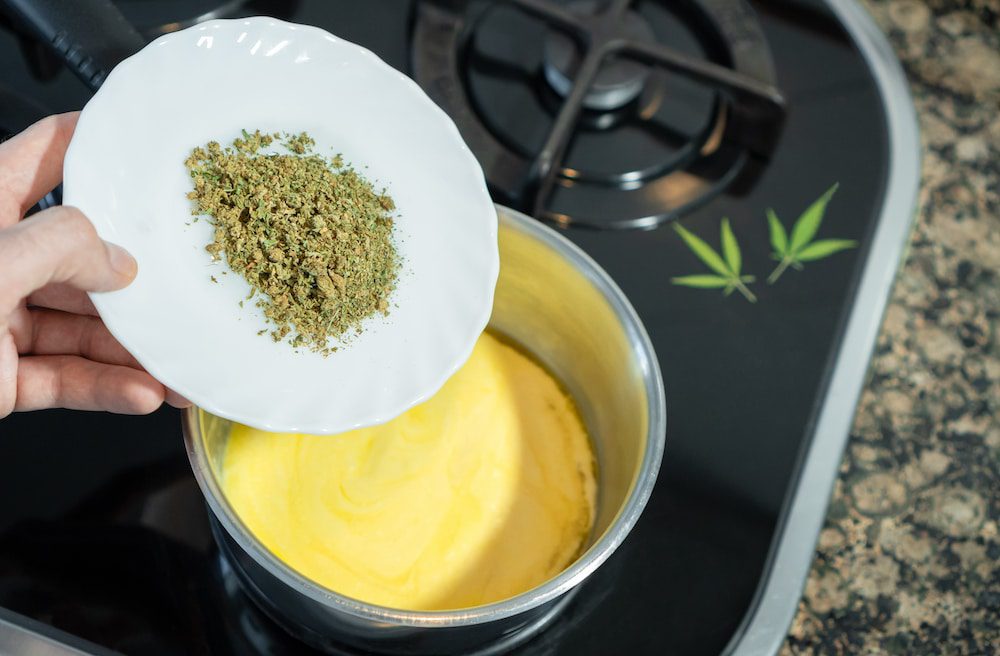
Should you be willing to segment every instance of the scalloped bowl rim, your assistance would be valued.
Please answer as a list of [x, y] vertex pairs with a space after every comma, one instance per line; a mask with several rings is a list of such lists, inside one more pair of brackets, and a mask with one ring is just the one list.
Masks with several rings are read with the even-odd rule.
[[[405, 92], [413, 104], [406, 107], [411, 112], [418, 110], [449, 137], [449, 143], [438, 145], [450, 149], [451, 157], [461, 159], [475, 181], [474, 189], [466, 189], [467, 205], [487, 219], [488, 240], [493, 245], [487, 262], [478, 263], [486, 269], [478, 274], [489, 288], [480, 290], [474, 315], [464, 306], [465, 325], [477, 327], [460, 336], [461, 345], [452, 349], [446, 363], [439, 361], [434, 367], [435, 375], [425, 375], [419, 389], [403, 394], [347, 422], [320, 416], [291, 420], [275, 420], [266, 412], [253, 417], [242, 409], [214, 402], [211, 397], [200, 391], [168, 364], [151, 357], [141, 338], [136, 339], [129, 321], [113, 294], [91, 294], [91, 299], [112, 334], [154, 378], [214, 415], [272, 431], [329, 434], [385, 422], [432, 397], [469, 357], [477, 339], [488, 323], [492, 309], [493, 293], [499, 270], [499, 256], [497, 246], [497, 217], [481, 168], [452, 121], [413, 81], [384, 62], [370, 51], [313, 26], [296, 24], [266, 17], [212, 20], [191, 28], [162, 36], [117, 66], [111, 73], [101, 89], [83, 110], [73, 139], [66, 154], [64, 203], [72, 205], [83, 199], [88, 205], [87, 190], [76, 187], [74, 181], [80, 168], [87, 166], [87, 151], [76, 136], [87, 131], [97, 119], [92, 108], [102, 106], [112, 91], [120, 94], [121, 84], [129, 78], [140, 74], [149, 53], [189, 32], [243, 26], [288, 30], [330, 43], [349, 52], [374, 71], [391, 74], [397, 80], [398, 92]], [[115, 242], [114, 235], [102, 218], [90, 217], [102, 238]]]

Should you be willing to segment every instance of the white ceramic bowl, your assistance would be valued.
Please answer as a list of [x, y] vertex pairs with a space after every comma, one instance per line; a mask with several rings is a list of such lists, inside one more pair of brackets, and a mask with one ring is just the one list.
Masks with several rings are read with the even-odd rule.
[[[83, 111], [64, 163], [64, 203], [81, 208], [104, 238], [128, 248], [140, 263], [137, 280], [125, 290], [91, 296], [107, 327], [153, 376], [213, 414], [268, 430], [327, 434], [386, 421], [431, 396], [464, 362], [489, 319], [498, 270], [497, 219], [480, 168], [450, 119], [410, 80], [368, 51], [315, 28], [264, 18], [214, 21], [161, 37], [118, 66]], [[254, 304], [237, 305], [250, 291], [246, 282], [204, 252], [213, 230], [207, 221], [191, 222], [190, 179], [183, 163], [192, 148], [212, 140], [228, 143], [244, 129], [288, 132], [309, 131], [323, 154], [341, 153], [379, 187], [386, 186], [402, 216], [395, 223], [395, 240], [404, 264], [389, 316], [368, 319], [361, 335], [327, 358], [256, 334], [268, 325]]]

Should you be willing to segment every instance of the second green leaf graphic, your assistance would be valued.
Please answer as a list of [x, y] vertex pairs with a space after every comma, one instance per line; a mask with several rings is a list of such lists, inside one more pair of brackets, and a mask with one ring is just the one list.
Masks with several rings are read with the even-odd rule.
[[767, 210], [771, 242], [774, 252], [771, 257], [780, 262], [768, 278], [768, 283], [773, 284], [789, 266], [798, 270], [802, 270], [802, 263], [822, 259], [839, 251], [854, 247], [858, 244], [855, 240], [839, 239], [812, 240], [820, 226], [828, 204], [839, 185], [835, 184], [801, 214], [793, 226], [790, 240], [786, 235], [784, 227], [772, 209]]

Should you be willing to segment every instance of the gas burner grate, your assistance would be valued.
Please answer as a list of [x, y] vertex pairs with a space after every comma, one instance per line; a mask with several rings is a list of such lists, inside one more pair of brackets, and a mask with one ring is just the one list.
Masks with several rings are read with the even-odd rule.
[[[671, 4], [665, 9], [692, 33], [700, 48], [679, 49], [663, 43], [641, 11], [646, 4], [633, 0], [579, 0], [564, 5], [547, 0], [505, 0], [489, 3], [428, 0], [417, 5], [413, 44], [414, 77], [430, 96], [450, 114], [483, 166], [488, 181], [497, 198], [552, 223], [600, 228], [651, 228], [677, 217], [725, 190], [737, 194], [748, 186], [776, 145], [784, 117], [784, 100], [776, 85], [770, 52], [754, 13], [743, 0], [701, 0]], [[601, 136], [626, 124], [632, 137], [617, 140], [627, 150], [637, 130], [645, 130], [647, 142], [670, 144], [661, 148], [633, 148], [657, 154], [658, 158], [614, 170], [577, 165], [570, 156], [574, 148], [594, 162], [615, 157], [614, 137]], [[654, 119], [658, 108], [678, 89], [690, 89], [692, 84], [700, 87], [704, 118], [697, 130], [684, 130]], [[502, 86], [480, 81], [491, 75], [520, 79], [532, 89], [522, 100]], [[618, 216], [595, 216], [587, 208], [606, 204], [608, 194], [616, 195], [610, 206], [621, 208]], [[541, 107], [535, 117], [519, 117], [517, 103]], [[542, 38], [523, 22], [526, 18], [543, 27]], [[517, 12], [521, 19], [499, 18], [499, 11]], [[533, 63], [523, 53], [534, 49], [542, 53]], [[503, 61], [510, 54], [517, 62]]]

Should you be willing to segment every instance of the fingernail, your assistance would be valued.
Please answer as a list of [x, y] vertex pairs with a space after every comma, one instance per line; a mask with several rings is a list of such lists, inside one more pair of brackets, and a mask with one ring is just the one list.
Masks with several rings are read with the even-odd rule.
[[126, 250], [121, 247], [111, 243], [106, 242], [108, 250], [110, 263], [113, 269], [120, 274], [129, 278], [134, 277], [137, 271], [137, 262]]

